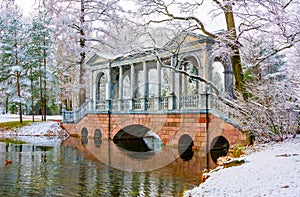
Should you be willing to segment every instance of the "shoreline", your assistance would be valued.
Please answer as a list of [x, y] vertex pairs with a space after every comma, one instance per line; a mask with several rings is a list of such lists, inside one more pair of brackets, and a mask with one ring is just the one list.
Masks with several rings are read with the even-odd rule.
[[196, 197], [200, 196], [207, 197], [226, 196], [230, 197], [235, 196], [262, 196], [299, 197], [300, 193], [300, 135], [297, 135], [295, 138], [286, 140], [279, 143], [258, 145], [257, 152], [256, 150], [244, 156], [246, 162], [241, 165], [223, 169], [210, 173], [210, 177], [203, 183], [193, 189], [186, 191], [184, 197]]

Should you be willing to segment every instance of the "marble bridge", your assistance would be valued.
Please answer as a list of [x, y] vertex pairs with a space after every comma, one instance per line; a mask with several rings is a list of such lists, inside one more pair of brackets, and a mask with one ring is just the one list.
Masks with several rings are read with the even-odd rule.
[[[116, 141], [146, 138], [154, 134], [160, 138], [163, 144], [174, 146], [179, 146], [183, 144], [188, 144], [196, 148], [206, 150], [212, 148], [213, 144], [226, 145], [231, 145], [237, 143], [245, 143], [246, 137], [239, 123], [239, 112], [224, 104], [207, 88], [205, 84], [177, 72], [172, 69], [164, 67], [150, 49], [141, 53], [135, 53], [111, 58], [104, 54], [96, 54], [87, 62], [89, 74], [88, 79], [89, 88], [87, 88], [88, 95], [84, 104], [73, 111], [63, 111], [63, 124], [69, 133], [85, 137], [99, 137]], [[179, 56], [181, 69], [193, 74], [200, 75], [213, 82], [223, 94], [230, 98], [233, 80], [232, 71], [228, 58], [212, 57], [212, 40], [206, 37], [198, 35], [185, 36], [186, 40], [182, 46]], [[171, 53], [162, 52], [161, 60], [174, 67], [174, 57]], [[171, 45], [166, 43], [165, 48]]]

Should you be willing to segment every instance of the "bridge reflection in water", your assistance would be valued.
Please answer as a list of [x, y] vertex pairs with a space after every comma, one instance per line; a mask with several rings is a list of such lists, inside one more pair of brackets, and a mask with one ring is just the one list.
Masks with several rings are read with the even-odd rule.
[[[143, 196], [147, 197], [158, 196], [182, 196], [183, 192], [200, 184], [200, 175], [203, 168], [205, 168], [205, 157], [199, 157], [198, 153], [194, 151], [194, 155], [189, 161], [185, 161], [179, 157], [166, 165], [155, 170], [142, 172], [134, 172], [119, 170], [112, 167], [114, 166], [127, 165], [126, 161], [139, 160], [146, 164], [140, 167], [154, 166], [153, 159], [157, 155], [166, 153], [176, 155], [177, 149], [168, 147], [163, 147], [158, 151], [149, 150], [147, 157], [137, 158], [127, 154], [129, 151], [119, 147], [111, 141], [90, 138], [84, 141], [86, 145], [82, 144], [82, 139], [70, 137], [66, 141], [55, 143], [49, 143], [41, 144], [33, 137], [27, 137], [30, 142], [34, 140], [36, 144], [28, 144], [20, 145], [0, 143], [0, 160], [10, 159], [13, 164], [5, 165], [2, 161], [0, 164], [0, 196]], [[107, 154], [99, 159], [107, 158], [111, 162], [106, 165], [100, 162], [98, 158], [104, 151]], [[89, 147], [94, 147], [94, 153], [90, 151]], [[110, 157], [108, 154], [110, 149]]]
[[[168, 191], [173, 188], [176, 195], [172, 196], [180, 196], [184, 190], [199, 184], [202, 171], [207, 167], [207, 156], [200, 157], [198, 151], [187, 148], [186, 151], [192, 151], [192, 153], [181, 152], [179, 148], [163, 146], [158, 150], [149, 149], [143, 141], [139, 141], [139, 145], [145, 146], [140, 149], [134, 149], [135, 147], [128, 147], [125, 142], [115, 144], [113, 141], [105, 140], [96, 140], [92, 138], [87, 139], [88, 143], [83, 143], [86, 139], [75, 138], [70, 138], [62, 144], [67, 147], [72, 147], [78, 149], [82, 154], [85, 159], [94, 161], [99, 160], [108, 166], [113, 168], [118, 171], [121, 170], [124, 174], [123, 178], [125, 182], [129, 182], [136, 181], [133, 176], [140, 176], [138, 179], [142, 182], [150, 181], [152, 194], [151, 196], [158, 196], [160, 189]], [[215, 164], [209, 155], [209, 168], [215, 167]], [[132, 174], [128, 178], [125, 174]], [[143, 188], [140, 188], [140, 192], [143, 192]], [[122, 190], [122, 188], [115, 188], [118, 190]], [[147, 179], [144, 175], [150, 176]], [[141, 186], [146, 183], [141, 183], [140, 186]], [[187, 153], [188, 157], [185, 157]]]

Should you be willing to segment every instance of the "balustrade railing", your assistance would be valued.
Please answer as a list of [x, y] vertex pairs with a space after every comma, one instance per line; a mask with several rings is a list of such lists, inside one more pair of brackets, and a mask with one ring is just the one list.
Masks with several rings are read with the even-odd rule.
[[115, 99], [114, 98], [111, 102], [113, 112], [114, 111], [118, 111], [119, 109], [119, 100]]
[[168, 110], [168, 106], [169, 104], [168, 99], [169, 101], [168, 97], [163, 97], [161, 98], [161, 102], [160, 106], [162, 110]]
[[107, 109], [106, 108], [106, 101], [104, 100], [99, 100], [97, 101], [96, 102], [96, 109], [94, 110], [99, 111]]
[[89, 104], [89, 102], [86, 102], [82, 105], [76, 110], [74, 114], [74, 118], [76, 119], [80, 118], [84, 116], [88, 110]]
[[62, 113], [62, 118], [63, 122], [73, 122], [74, 120], [73, 114], [74, 116], [73, 111], [67, 111], [63, 110]]
[[240, 113], [238, 109], [231, 107], [227, 105], [218, 98], [219, 97], [213, 96], [211, 94], [211, 98], [210, 98], [212, 109], [213, 109], [219, 112], [225, 116], [226, 117], [238, 123], [239, 121], [240, 123], [239, 116], [240, 118]]
[[191, 95], [187, 96], [180, 96], [179, 99], [179, 108], [182, 109], [199, 109], [199, 99], [200, 95]]
[[64, 122], [75, 122], [79, 120], [83, 117], [90, 111], [107, 111], [109, 110], [117, 112], [120, 111], [130, 111], [135, 110], [139, 111], [144, 110], [152, 111], [159, 110], [199, 110], [208, 108], [209, 109], [217, 111], [233, 121], [238, 122], [239, 114], [238, 110], [229, 106], [224, 103], [217, 97], [210, 94], [199, 94], [197, 95], [179, 96], [177, 101], [178, 105], [177, 104], [178, 109], [174, 109], [173, 106], [168, 106], [174, 103], [169, 100], [174, 98], [168, 96], [164, 97], [152, 97], [147, 99], [143, 98], [127, 99], [118, 100], [118, 99], [111, 100], [111, 108], [107, 104], [108, 102], [104, 100], [96, 101], [95, 103], [90, 101], [85, 103], [74, 112], [70, 111], [63, 111], [62, 114]]
[[155, 108], [155, 98], [153, 97], [146, 99], [146, 109], [149, 110], [154, 110]]
[[137, 98], [133, 99], [133, 109], [136, 110], [142, 110], [142, 98]]
[[122, 105], [122, 109], [125, 111], [131, 110], [130, 109], [130, 104], [132, 100], [133, 99], [123, 99]]

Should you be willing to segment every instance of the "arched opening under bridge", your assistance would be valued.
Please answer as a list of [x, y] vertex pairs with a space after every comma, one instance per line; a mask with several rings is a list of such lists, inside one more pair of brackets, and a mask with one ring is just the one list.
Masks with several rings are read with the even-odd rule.
[[162, 142], [159, 136], [149, 128], [146, 127], [138, 124], [134, 124], [125, 127], [122, 129], [114, 136], [113, 141], [118, 147], [120, 149], [124, 150], [128, 152], [131, 152], [133, 157], [139, 156], [140, 158], [140, 154], [135, 154], [138, 153], [144, 153], [148, 152], [150, 153], [154, 153], [160, 150], [162, 145]]
[[216, 136], [212, 141], [210, 147], [210, 152], [212, 160], [216, 163], [219, 157], [226, 156], [228, 152], [230, 145], [228, 141], [225, 137], [221, 136]]
[[194, 154], [192, 147], [194, 146], [194, 142], [192, 138], [192, 137], [188, 136], [190, 135], [184, 134], [179, 138], [178, 145], [178, 152], [182, 160], [187, 161], [191, 160], [193, 158]]
[[81, 141], [83, 145], [86, 145], [88, 142], [88, 130], [84, 127], [83, 129], [82, 127], [81, 134]]

